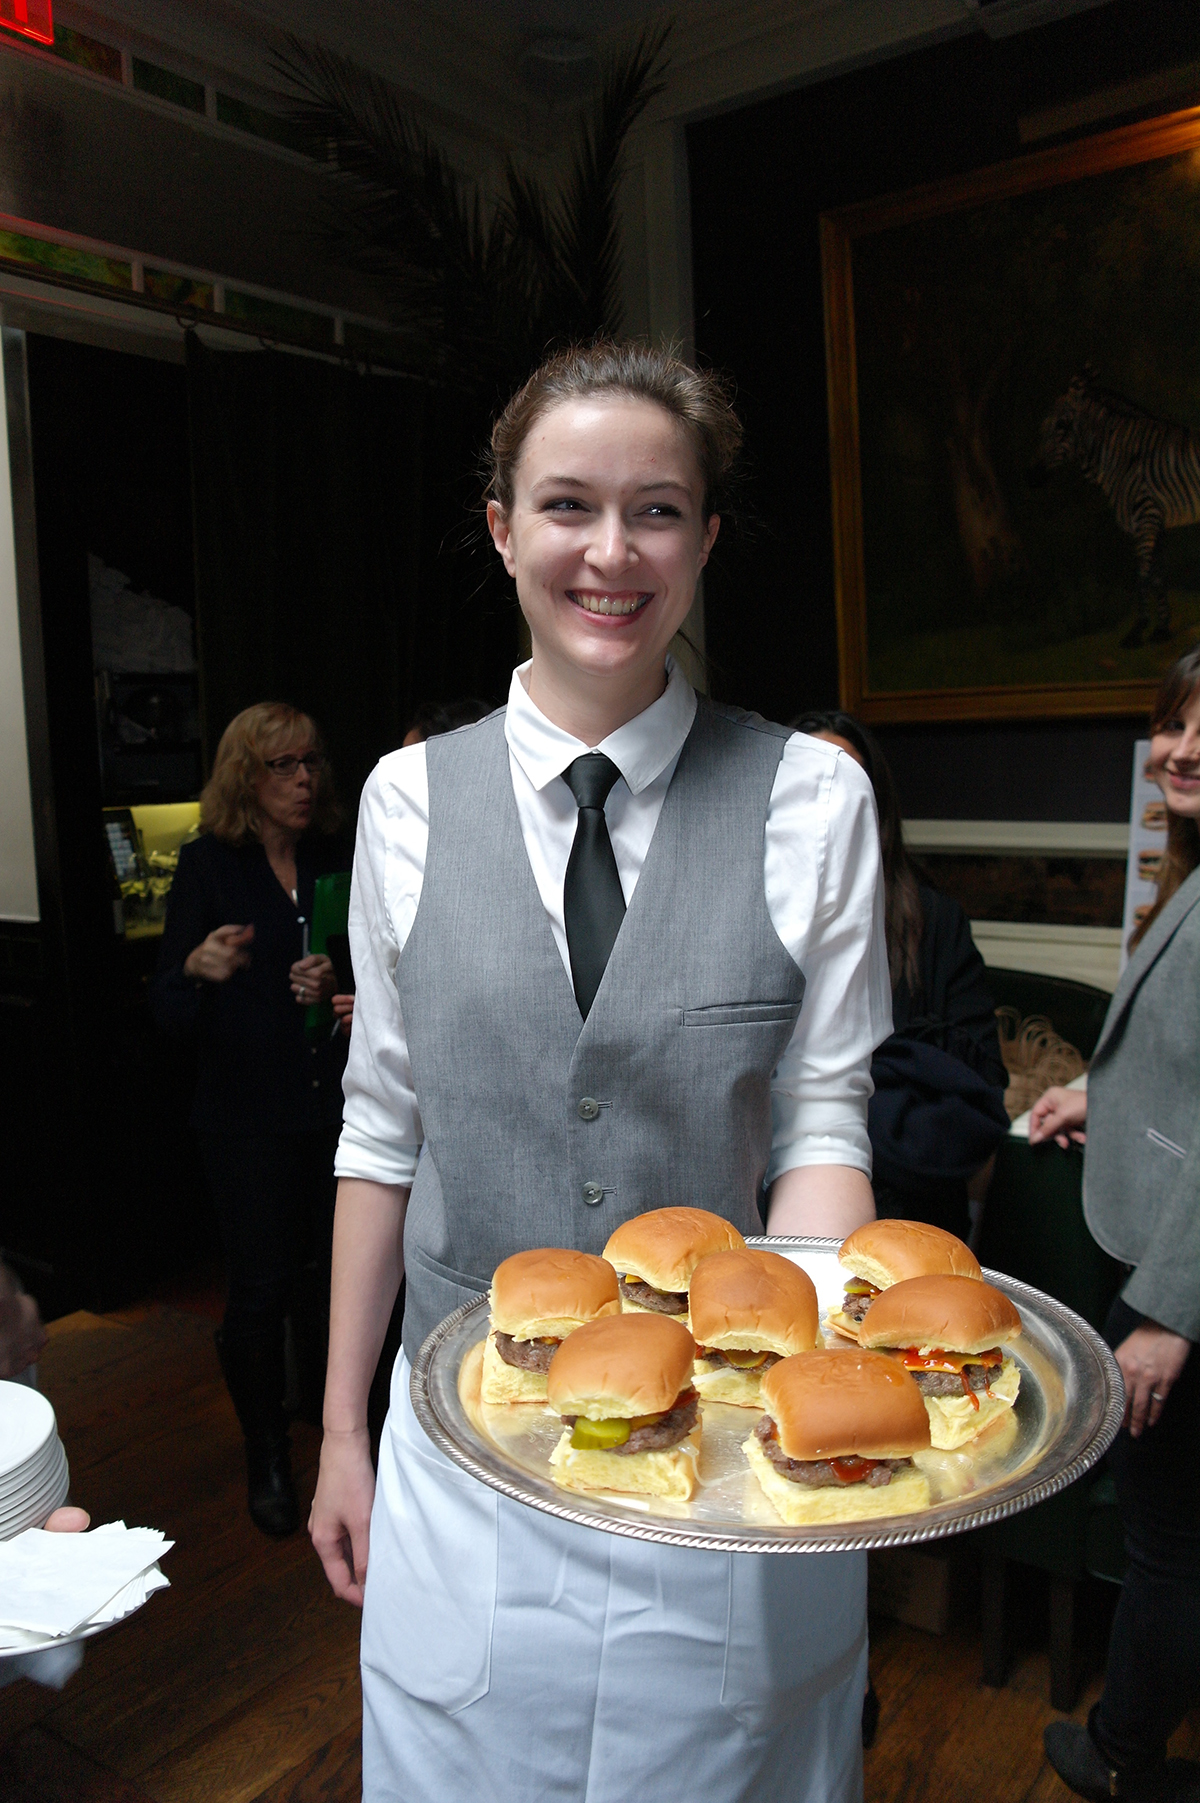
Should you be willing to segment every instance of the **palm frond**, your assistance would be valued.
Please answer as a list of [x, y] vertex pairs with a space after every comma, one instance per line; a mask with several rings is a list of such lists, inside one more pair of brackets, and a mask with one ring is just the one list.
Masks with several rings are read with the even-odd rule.
[[556, 226], [558, 265], [564, 284], [562, 304], [577, 310], [576, 336], [619, 331], [621, 256], [617, 207], [624, 145], [629, 132], [650, 102], [665, 89], [667, 69], [664, 52], [674, 26], [670, 23], [644, 31], [631, 50], [611, 53], [604, 63], [600, 93], [587, 120], [566, 181]]
[[458, 176], [441, 147], [413, 118], [399, 93], [382, 77], [319, 45], [286, 35], [273, 50], [273, 63], [292, 93], [287, 118], [298, 141], [332, 169], [337, 186], [321, 230], [334, 255], [370, 276], [390, 312], [413, 366], [489, 390], [520, 380], [548, 343], [618, 329], [621, 262], [617, 204], [623, 146], [630, 129], [665, 84], [668, 25], [643, 32], [634, 47], [606, 58], [600, 94], [580, 119], [580, 139], [562, 189], [552, 196], [538, 179], [509, 158], [498, 202]]

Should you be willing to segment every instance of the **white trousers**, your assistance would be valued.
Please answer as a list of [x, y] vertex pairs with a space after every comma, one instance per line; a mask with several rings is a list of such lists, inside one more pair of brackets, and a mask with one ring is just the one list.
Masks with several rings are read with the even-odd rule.
[[861, 1803], [861, 1717], [866, 1660], [866, 1555], [733, 1555], [646, 1544], [562, 1522], [501, 1497], [448, 1462], [425, 1436], [411, 1409], [408, 1362], [401, 1353], [395, 1369], [372, 1522], [362, 1639], [364, 1803], [630, 1803], [675, 1803], [688, 1796], [726, 1803]]

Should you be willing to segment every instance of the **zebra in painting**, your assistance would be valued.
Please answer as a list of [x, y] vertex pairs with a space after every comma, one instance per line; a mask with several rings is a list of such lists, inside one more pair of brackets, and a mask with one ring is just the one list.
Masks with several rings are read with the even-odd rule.
[[1118, 527], [1133, 538], [1138, 578], [1138, 615], [1121, 646], [1130, 650], [1145, 642], [1166, 642], [1171, 636], [1168, 593], [1161, 555], [1164, 531], [1200, 522], [1200, 435], [1184, 427], [1159, 420], [1123, 398], [1101, 388], [1091, 367], [1085, 367], [1054, 405], [1042, 424], [1038, 450], [1028, 475], [1033, 483], [1044, 479], [1057, 467], [1073, 464], [1106, 495]]

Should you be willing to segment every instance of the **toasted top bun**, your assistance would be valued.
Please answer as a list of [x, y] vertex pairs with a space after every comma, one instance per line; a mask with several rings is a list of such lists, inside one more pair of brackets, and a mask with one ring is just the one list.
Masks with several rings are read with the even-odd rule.
[[898, 1361], [879, 1353], [817, 1350], [786, 1358], [766, 1372], [760, 1382], [764, 1408], [775, 1421], [783, 1451], [789, 1457], [807, 1461], [855, 1454], [862, 1457], [902, 1457], [930, 1446], [930, 1423], [922, 1394], [912, 1377]]
[[1021, 1331], [1021, 1319], [1015, 1306], [1001, 1291], [985, 1283], [960, 1276], [922, 1276], [894, 1284], [873, 1301], [860, 1324], [859, 1341], [863, 1347], [915, 1347], [919, 1349], [941, 1349], [962, 1353], [979, 1353], [1014, 1339]]
[[563, 1338], [583, 1323], [621, 1310], [616, 1271], [601, 1257], [567, 1249], [539, 1249], [518, 1253], [503, 1261], [494, 1272], [490, 1294], [492, 1327], [519, 1340], [546, 1337]]
[[783, 1357], [816, 1347], [819, 1315], [815, 1286], [807, 1273], [787, 1258], [771, 1251], [743, 1248], [708, 1255], [698, 1263], [692, 1275], [689, 1298], [692, 1331], [697, 1343], [714, 1348], [775, 1353]]
[[881, 1219], [863, 1225], [846, 1238], [839, 1251], [839, 1261], [848, 1271], [881, 1289], [920, 1275], [944, 1274], [981, 1279], [981, 1267], [967, 1245], [957, 1237], [931, 1224], [896, 1219]]
[[621, 1275], [635, 1278], [666, 1292], [682, 1293], [688, 1289], [693, 1270], [701, 1258], [714, 1252], [745, 1247], [744, 1237], [725, 1219], [704, 1210], [686, 1207], [670, 1207], [641, 1214], [617, 1228], [606, 1245], [603, 1255]]
[[671, 1409], [681, 1391], [691, 1386], [695, 1342], [685, 1327], [670, 1317], [647, 1313], [627, 1313], [587, 1323], [565, 1339], [549, 1364], [548, 1401], [557, 1412], [601, 1419], [655, 1413]]

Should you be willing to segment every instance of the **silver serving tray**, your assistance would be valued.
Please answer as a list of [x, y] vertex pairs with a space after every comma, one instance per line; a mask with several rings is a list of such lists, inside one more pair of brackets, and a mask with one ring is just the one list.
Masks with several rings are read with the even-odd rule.
[[[479, 1350], [488, 1330], [488, 1300], [483, 1296], [450, 1315], [426, 1340], [411, 1371], [411, 1395], [416, 1416], [429, 1437], [455, 1464], [508, 1498], [573, 1523], [632, 1538], [694, 1548], [747, 1553], [833, 1552], [925, 1543], [1004, 1519], [1063, 1490], [1099, 1460], [1116, 1435], [1124, 1408], [1123, 1384], [1114, 1356], [1093, 1329], [1071, 1310], [1032, 1287], [988, 1269], [983, 1276], [1010, 1297], [1022, 1316], [1023, 1332], [1011, 1348], [1022, 1373], [1016, 1409], [972, 1448], [917, 1456], [930, 1478], [935, 1502], [925, 1511], [866, 1521], [797, 1528], [782, 1524], [745, 1461], [740, 1447], [758, 1418], [752, 1410], [705, 1402], [699, 1490], [690, 1503], [564, 1491], [550, 1479], [547, 1460], [562, 1431], [557, 1414], [541, 1407], [485, 1408], [478, 1401]], [[763, 1236], [747, 1243], [780, 1252], [806, 1269], [816, 1285], [822, 1316], [839, 1305], [845, 1275], [837, 1261], [838, 1240]]]

